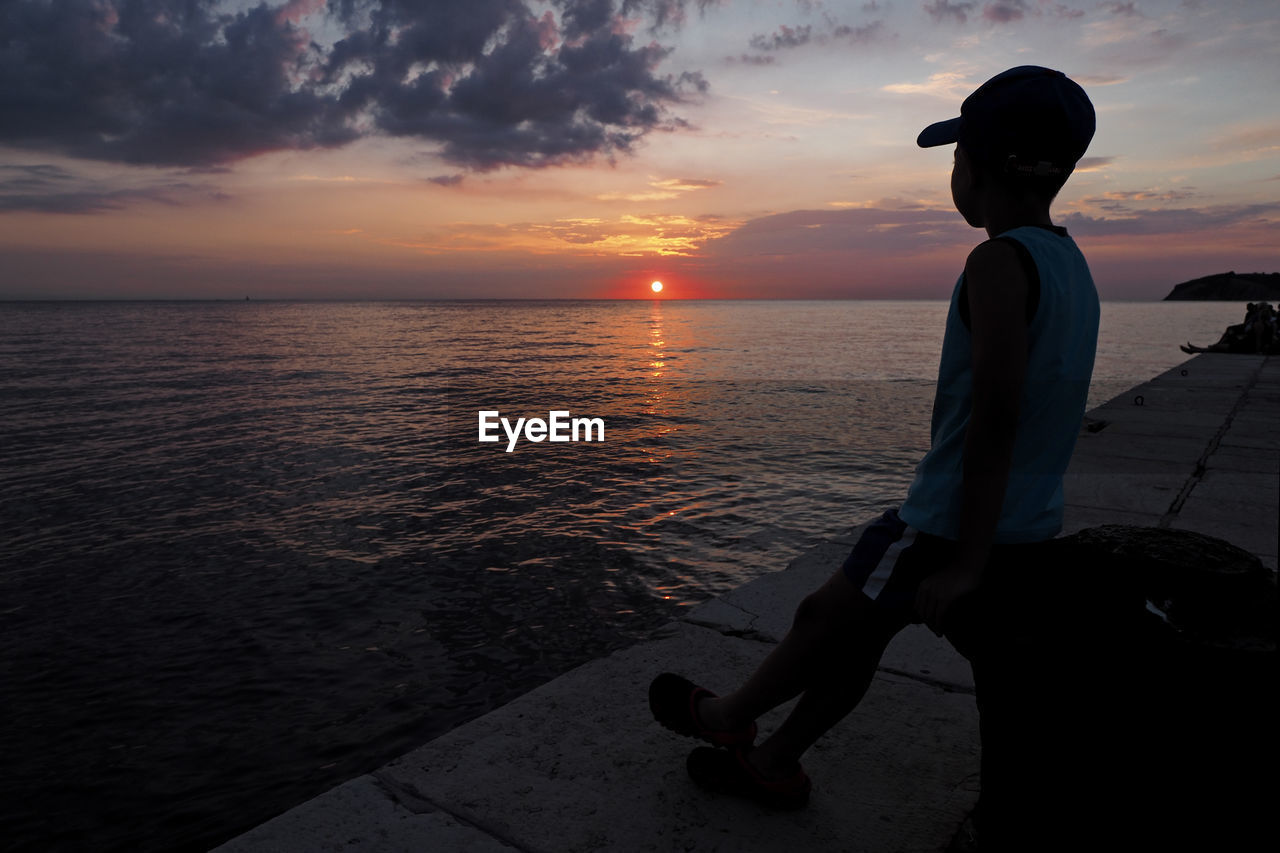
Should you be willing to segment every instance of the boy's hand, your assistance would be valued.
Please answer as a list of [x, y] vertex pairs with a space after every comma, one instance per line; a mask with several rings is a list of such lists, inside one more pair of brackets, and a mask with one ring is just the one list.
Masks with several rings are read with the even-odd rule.
[[952, 565], [924, 579], [918, 587], [915, 605], [917, 615], [938, 637], [945, 633], [947, 614], [954, 602], [962, 596], [974, 591], [978, 586], [980, 579], [980, 573], [962, 565]]

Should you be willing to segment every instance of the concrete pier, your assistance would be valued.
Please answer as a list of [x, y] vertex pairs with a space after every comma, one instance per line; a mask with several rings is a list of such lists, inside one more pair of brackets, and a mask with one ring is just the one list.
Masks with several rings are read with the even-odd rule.
[[[796, 604], [839, 566], [859, 531], [854, 528], [802, 554], [787, 568], [697, 607], [651, 640], [586, 664], [364, 776], [352, 780], [216, 848], [221, 853], [280, 851], [524, 851], [671, 850], [944, 851], [978, 798], [979, 739], [969, 663], [921, 626], [906, 630], [894, 641], [863, 704], [807, 754], [805, 764], [815, 786], [811, 804], [802, 812], [778, 813], [701, 791], [686, 777], [684, 757], [696, 742], [670, 734], [651, 720], [646, 701], [647, 683], [662, 670], [676, 670], [714, 690], [726, 690], [745, 678], [786, 631]], [[1205, 354], [1134, 388], [1089, 413], [1068, 476], [1066, 530], [1116, 523], [1188, 529], [1228, 540], [1256, 554], [1275, 572], [1280, 534], [1280, 357]], [[766, 732], [786, 714], [786, 706], [760, 722]]]

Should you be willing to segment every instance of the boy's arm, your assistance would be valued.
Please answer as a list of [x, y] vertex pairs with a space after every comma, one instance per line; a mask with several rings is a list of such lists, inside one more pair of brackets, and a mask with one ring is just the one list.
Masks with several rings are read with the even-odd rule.
[[1014, 248], [1000, 241], [988, 241], [975, 248], [967, 260], [965, 274], [971, 333], [973, 401], [964, 450], [959, 552], [954, 564], [922, 581], [916, 598], [917, 615], [938, 635], [944, 632], [946, 614], [957, 597], [973, 590], [980, 582], [1000, 515], [1009, 473], [1027, 361], [1026, 307], [1029, 281]]

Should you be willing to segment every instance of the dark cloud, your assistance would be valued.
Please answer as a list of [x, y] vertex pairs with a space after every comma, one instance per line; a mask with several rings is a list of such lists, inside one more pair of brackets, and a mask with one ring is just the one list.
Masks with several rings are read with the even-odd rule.
[[463, 182], [464, 176], [460, 174], [452, 174], [450, 175], [443, 175], [435, 176], [425, 179], [429, 182], [444, 187], [451, 187], [459, 185]]
[[656, 70], [669, 51], [655, 43], [637, 43], [623, 23], [623, 15], [645, 15], [654, 27], [678, 25], [690, 0], [551, 0], [558, 14], [536, 14], [525, 0], [349, 0], [276, 2], [229, 13], [218, 0], [59, 0], [9, 0], [0, 4], [0, 144], [58, 152], [77, 157], [149, 165], [212, 167], [273, 150], [332, 148], [371, 134], [399, 136], [437, 144], [446, 160], [479, 171], [507, 165], [537, 167], [630, 151], [645, 133], [682, 126], [669, 109], [707, 87], [698, 73], [662, 74]]
[[883, 20], [878, 20], [859, 26], [841, 24], [826, 15], [824, 23], [816, 28], [812, 25], [804, 25], [793, 27], [781, 24], [775, 32], [768, 34], [757, 34], [750, 37], [749, 46], [757, 51], [770, 52], [801, 47], [811, 43], [826, 44], [836, 41], [851, 43], [868, 43], [880, 37], [883, 32]]
[[853, 43], [869, 43], [880, 37], [884, 29], [883, 20], [877, 20], [855, 28], [847, 25], [839, 25], [834, 28], [833, 37]]
[[[686, 8], [691, 4], [689, 0], [623, 0], [621, 9], [624, 15], [646, 17], [652, 22], [651, 30], [656, 31], [682, 24], [686, 19]], [[719, 4], [722, 0], [693, 0], [692, 5], [696, 6], [700, 12]]]
[[95, 181], [81, 177], [58, 166], [47, 164], [0, 165], [0, 211], [20, 211], [46, 213], [86, 214], [120, 209], [133, 202], [148, 201], [170, 205], [180, 205], [192, 197], [221, 199], [227, 196], [200, 185], [187, 182], [172, 181], [131, 188], [107, 187]]
[[[1085, 11], [1060, 3], [1053, 3], [1049, 0], [1038, 0], [1034, 4], [1024, 0], [995, 0], [983, 4], [980, 17], [989, 24], [998, 24], [1018, 21], [1030, 15], [1039, 17], [1046, 16], [1062, 19], [1076, 19], [1085, 16]], [[949, 21], [964, 25], [979, 4], [975, 1], [952, 2], [948, 0], [931, 0], [921, 7], [938, 23]], [[1118, 7], [1127, 6], [1132, 8], [1133, 3], [1123, 4], [1116, 2], [1110, 6]]]
[[1071, 213], [1063, 217], [1060, 223], [1076, 234], [1087, 236], [1114, 236], [1175, 234], [1190, 233], [1195, 234], [1212, 233], [1216, 230], [1253, 226], [1270, 229], [1280, 217], [1280, 203], [1270, 202], [1250, 205], [1229, 205], [1198, 208], [1124, 210], [1114, 217], [1093, 217], [1080, 213]]
[[893, 209], [880, 207], [834, 210], [799, 210], [762, 217], [749, 221], [731, 233], [709, 244], [710, 256], [759, 257], [802, 256], [815, 253], [899, 250], [905, 252], [941, 245], [949, 245], [969, 239], [971, 230], [953, 209], [933, 209], [921, 207], [899, 208], [895, 202]]
[[1049, 14], [1062, 19], [1073, 19], [1083, 17], [1085, 14], [1084, 10], [1074, 8], [1058, 3], [1049, 8]]
[[949, 2], [949, 0], [932, 0], [924, 5], [923, 9], [937, 22], [952, 20], [962, 24], [967, 22], [968, 16], [975, 6], [975, 2]]
[[782, 24], [773, 34], [758, 34], [750, 37], [749, 44], [754, 49], [764, 51], [772, 51], [802, 46], [810, 42], [812, 38], [812, 26], [806, 25], [792, 28]]
[[[916, 252], [933, 248], [974, 243], [975, 233], [952, 208], [930, 207], [894, 199], [882, 199], [872, 206], [848, 209], [791, 211], [750, 220], [732, 232], [707, 244], [707, 257], [761, 258], [866, 252]], [[1239, 205], [1172, 208], [1133, 207], [1132, 202], [1174, 201], [1195, 196], [1193, 191], [1181, 190], [1165, 192], [1141, 191], [1116, 192], [1087, 201], [1104, 211], [1103, 217], [1073, 212], [1053, 218], [1077, 236], [1171, 235], [1232, 230], [1251, 227], [1267, 230], [1280, 218], [1280, 202]]]
[[1135, 2], [1119, 2], [1119, 0], [1111, 0], [1111, 2], [1106, 2], [1101, 4], [1101, 8], [1113, 15], [1127, 17], [1142, 17], [1142, 13], [1137, 8]]
[[999, 1], [986, 4], [983, 9], [982, 16], [984, 20], [993, 23], [1005, 23], [1022, 19], [1028, 10], [1025, 0], [997, 0]]
[[1126, 202], [1131, 201], [1147, 201], [1151, 200], [1166, 201], [1184, 200], [1196, 197], [1197, 193], [1192, 186], [1180, 189], [1172, 190], [1149, 190], [1109, 191], [1098, 197], [1091, 197], [1081, 200], [1087, 203], [1110, 201]]

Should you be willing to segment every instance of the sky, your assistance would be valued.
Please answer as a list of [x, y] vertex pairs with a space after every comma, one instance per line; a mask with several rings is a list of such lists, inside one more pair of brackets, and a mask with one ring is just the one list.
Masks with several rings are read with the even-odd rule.
[[1178, 282], [1218, 272], [1280, 271], [1280, 4], [1271, 0], [545, 0], [296, 0], [252, 3], [205, 0], [0, 0], [0, 298], [651, 298], [650, 281], [664, 281], [663, 298], [946, 298], [981, 231], [968, 227], [950, 202], [951, 146], [919, 149], [914, 140], [924, 125], [958, 115], [962, 99], [989, 77], [1011, 66], [1033, 64], [1062, 70], [1086, 88], [1098, 114], [1098, 133], [1051, 210], [1086, 252], [1103, 299], [1160, 299]]

